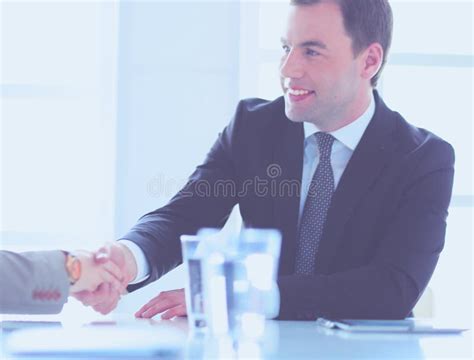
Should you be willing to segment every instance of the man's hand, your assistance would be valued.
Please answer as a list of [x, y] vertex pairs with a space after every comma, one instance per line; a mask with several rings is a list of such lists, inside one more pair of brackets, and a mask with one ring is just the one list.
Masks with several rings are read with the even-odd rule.
[[75, 251], [74, 255], [80, 263], [81, 269], [81, 274], [79, 278], [70, 288], [70, 292], [73, 293], [83, 291], [94, 291], [103, 283], [109, 283], [112, 287], [118, 291], [124, 291], [122, 271], [116, 264], [110, 260], [107, 254], [103, 254], [99, 257], [95, 254], [90, 252], [81, 250], [82, 251]]
[[133, 254], [125, 245], [116, 242], [114, 243], [109, 243], [99, 249], [95, 254], [95, 258], [99, 261], [104, 258], [116, 265], [120, 271], [122, 276], [121, 286], [117, 288], [112, 284], [107, 282], [103, 283], [96, 289], [92, 291], [86, 290], [73, 293], [72, 295], [86, 306], [90, 306], [96, 311], [106, 314], [113, 310], [117, 305], [121, 295], [126, 293], [126, 286], [136, 277], [137, 271], [137, 266]]
[[118, 303], [120, 299], [121, 293], [111, 286], [110, 283], [103, 283], [94, 291], [83, 291], [73, 294], [73, 296], [87, 306], [91, 306], [96, 311], [104, 315], [105, 315], [114, 310]]
[[135, 316], [138, 318], [151, 318], [157, 314], [166, 311], [161, 317], [163, 319], [170, 319], [176, 316], [186, 316], [185, 292], [184, 289], [175, 289], [177, 290], [165, 291], [160, 293], [159, 295], [152, 299], [139, 310], [136, 312]]

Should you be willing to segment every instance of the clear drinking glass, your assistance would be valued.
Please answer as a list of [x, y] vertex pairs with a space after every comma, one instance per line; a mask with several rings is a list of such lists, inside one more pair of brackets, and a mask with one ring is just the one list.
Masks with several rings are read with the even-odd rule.
[[219, 231], [215, 229], [202, 229], [195, 235], [182, 235], [180, 239], [182, 248], [183, 264], [185, 272], [185, 294], [188, 323], [192, 332], [204, 332], [207, 327], [207, 322], [205, 308], [203, 276], [203, 263], [212, 244], [211, 238]]
[[271, 229], [244, 229], [237, 239], [225, 242], [225, 246], [215, 247], [207, 253], [204, 265], [204, 287], [209, 328], [214, 335], [231, 335], [234, 340], [257, 339], [263, 335], [265, 324], [265, 319], [275, 317], [279, 310], [279, 294], [276, 282], [281, 244], [281, 235], [279, 231]]

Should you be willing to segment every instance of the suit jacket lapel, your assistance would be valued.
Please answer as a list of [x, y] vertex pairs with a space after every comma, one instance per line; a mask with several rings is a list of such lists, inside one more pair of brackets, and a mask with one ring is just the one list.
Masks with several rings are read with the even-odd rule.
[[[273, 204], [275, 224], [282, 232], [283, 237], [279, 273], [282, 274], [292, 274], [295, 260], [297, 224], [299, 211], [300, 193], [300, 187], [302, 174], [304, 147], [304, 131], [301, 123], [295, 123], [291, 121], [284, 115], [284, 107], [275, 112], [275, 127], [273, 153], [273, 164], [279, 166], [280, 175], [270, 180], [275, 180], [277, 192], [276, 196], [273, 196]], [[297, 191], [294, 185], [296, 184]]]
[[337, 250], [342, 238], [345, 225], [350, 218], [358, 202], [370, 188], [377, 179], [392, 154], [394, 142], [390, 134], [393, 130], [394, 125], [390, 120], [390, 112], [375, 91], [376, 109], [375, 114], [353, 154], [341, 178], [332, 200], [331, 206], [328, 213], [326, 223], [316, 259], [317, 268], [319, 273], [329, 273], [330, 265], [336, 255]]

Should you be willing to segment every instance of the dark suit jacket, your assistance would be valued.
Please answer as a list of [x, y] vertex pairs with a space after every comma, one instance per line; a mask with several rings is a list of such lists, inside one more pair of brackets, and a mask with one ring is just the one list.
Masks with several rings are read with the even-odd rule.
[[150, 278], [141, 284], [131, 286], [130, 291], [155, 280], [181, 262], [179, 235], [186, 233], [192, 234], [202, 227], [222, 227], [235, 204], [239, 204], [245, 226], [281, 229], [283, 236], [278, 282], [281, 296], [280, 319], [311, 319], [321, 316], [339, 318], [404, 318], [409, 314], [424, 290], [434, 270], [444, 245], [447, 211], [451, 195], [454, 170], [454, 151], [450, 145], [426, 130], [415, 128], [404, 120], [401, 115], [389, 109], [375, 91], [376, 111], [370, 123], [348, 164], [334, 194], [316, 259], [317, 273], [311, 276], [294, 275], [299, 195], [294, 185], [301, 181], [303, 158], [304, 135], [302, 123], [293, 123], [285, 117], [283, 97], [271, 102], [259, 99], [241, 100], [231, 122], [220, 135], [204, 161], [191, 176], [187, 185], [165, 206], [142, 217], [124, 238], [134, 241], [143, 249], [152, 270]]

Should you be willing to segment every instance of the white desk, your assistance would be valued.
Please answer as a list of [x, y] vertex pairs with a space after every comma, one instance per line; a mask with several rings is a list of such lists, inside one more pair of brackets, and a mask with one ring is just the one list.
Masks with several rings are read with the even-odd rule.
[[[461, 335], [413, 335], [353, 334], [331, 330], [325, 330], [316, 326], [314, 322], [288, 321], [268, 321], [260, 354], [261, 358], [276, 359], [329, 359], [333, 358], [346, 359], [427, 359], [431, 358], [458, 359], [471, 359], [473, 355], [472, 343], [473, 337], [472, 331], [465, 332]], [[138, 320], [131, 317], [117, 317], [108, 324], [118, 327], [130, 326], [141, 328], [156, 329], [157, 332], [170, 327], [179, 332], [183, 338], [183, 351], [179, 358], [189, 358], [227, 357], [229, 353], [218, 349], [217, 342], [191, 338], [188, 333], [187, 320], [182, 318], [171, 321]], [[45, 316], [16, 317], [10, 316], [3, 316], [3, 321], [16, 319], [38, 321], [44, 321], [49, 318]], [[258, 354], [255, 349], [243, 350], [244, 357], [253, 357]], [[3, 331], [3, 341], [13, 332]], [[66, 322], [62, 324], [65, 329], [72, 325]], [[61, 317], [53, 316], [52, 320], [57, 321]], [[4, 352], [0, 358], [7, 357]]]

